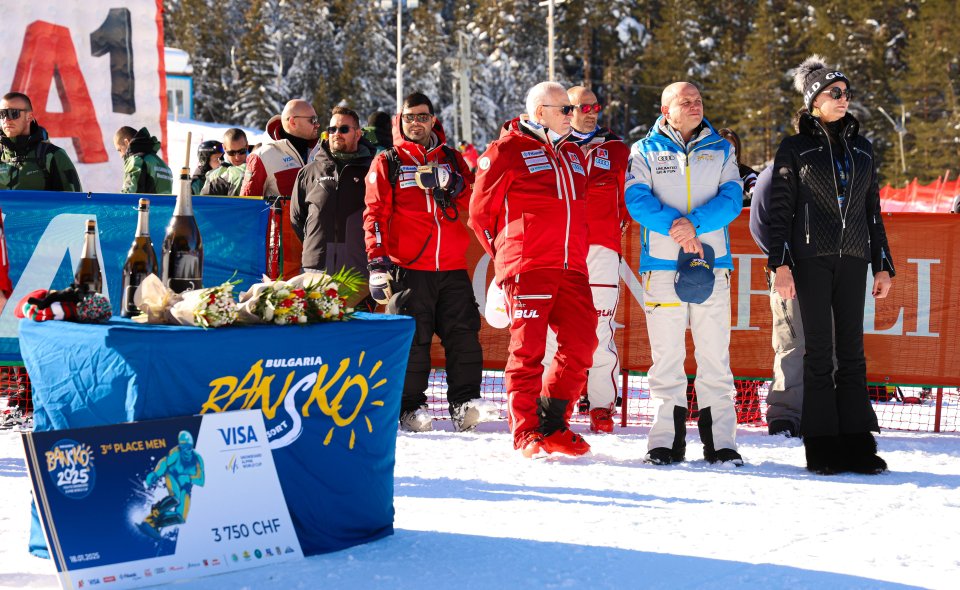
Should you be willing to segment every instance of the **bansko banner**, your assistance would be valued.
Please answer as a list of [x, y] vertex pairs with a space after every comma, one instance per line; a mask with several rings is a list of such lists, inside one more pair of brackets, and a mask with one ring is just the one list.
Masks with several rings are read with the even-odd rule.
[[[93, 219], [97, 221], [99, 257], [104, 278], [104, 294], [110, 301], [117, 316], [121, 299], [122, 268], [134, 237], [138, 216], [136, 209], [138, 199], [145, 196], [150, 199], [150, 232], [159, 261], [166, 226], [172, 215], [175, 198], [167, 195], [95, 194], [22, 191], [0, 191], [0, 206], [7, 245], [10, 278], [14, 286], [12, 295], [0, 314], [0, 360], [19, 360], [15, 303], [35, 289], [62, 289], [70, 285], [82, 252], [85, 220]], [[204, 286], [214, 286], [234, 277], [243, 281], [235, 292], [260, 280], [266, 268], [266, 235], [269, 211], [263, 200], [240, 197], [197, 197], [193, 198], [194, 211], [204, 243]]]
[[87, 0], [83, 2], [4, 2], [0, 31], [6, 55], [0, 62], [0, 95], [12, 91], [23, 93], [30, 97], [37, 123], [47, 131], [52, 142], [65, 150], [76, 165], [84, 190], [115, 191], [120, 189], [123, 163], [113, 146], [113, 135], [122, 126], [145, 127], [166, 146], [166, 93], [161, 0], [126, 0], [122, 1]]
[[112, 588], [132, 588], [288, 561], [303, 557], [279, 482], [261, 412], [251, 410], [68, 430], [22, 434], [34, 491], [47, 540], [64, 589], [84, 588], [106, 583]]

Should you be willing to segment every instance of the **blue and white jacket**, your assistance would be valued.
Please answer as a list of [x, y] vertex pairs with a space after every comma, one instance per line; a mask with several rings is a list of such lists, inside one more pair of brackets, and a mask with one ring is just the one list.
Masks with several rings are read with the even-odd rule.
[[625, 187], [625, 202], [629, 213], [642, 227], [642, 251], [639, 271], [676, 270], [680, 247], [668, 234], [673, 221], [683, 216], [691, 221], [700, 240], [714, 249], [716, 268], [733, 269], [727, 226], [741, 213], [743, 196], [742, 183], [733, 147], [704, 119], [700, 129], [686, 146], [678, 133], [667, 125], [662, 115], [647, 136], [632, 146]]

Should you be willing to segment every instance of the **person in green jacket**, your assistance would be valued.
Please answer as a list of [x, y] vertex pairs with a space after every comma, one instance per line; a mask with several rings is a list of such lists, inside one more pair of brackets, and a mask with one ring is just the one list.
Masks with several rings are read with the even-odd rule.
[[230, 128], [224, 134], [222, 140], [224, 152], [224, 158], [221, 166], [206, 173], [205, 182], [199, 194], [207, 195], [239, 196], [246, 168], [246, 161], [249, 150], [248, 140], [244, 130], [237, 128]]
[[137, 131], [127, 125], [117, 131], [114, 137], [114, 144], [117, 151], [124, 158], [124, 176], [121, 192], [126, 193], [155, 194], [172, 194], [173, 176], [171, 169], [157, 154], [161, 146], [159, 140], [150, 134], [146, 127]]
[[82, 192], [81, 183], [73, 162], [64, 150], [49, 142], [46, 130], [38, 124], [33, 115], [32, 104], [28, 96], [17, 92], [11, 92], [0, 98], [0, 190], [29, 190]]

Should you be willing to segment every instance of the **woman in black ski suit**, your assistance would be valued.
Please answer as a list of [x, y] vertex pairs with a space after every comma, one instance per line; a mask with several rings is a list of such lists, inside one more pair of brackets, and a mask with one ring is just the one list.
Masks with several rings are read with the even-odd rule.
[[871, 432], [880, 430], [867, 393], [863, 334], [864, 300], [868, 263], [874, 274], [872, 293], [875, 298], [887, 297], [895, 273], [881, 216], [876, 167], [871, 142], [859, 135], [859, 122], [847, 112], [851, 95], [849, 80], [839, 71], [827, 67], [823, 58], [814, 54], [796, 69], [795, 86], [803, 95], [807, 112], [801, 115], [797, 134], [782, 140], [776, 155], [772, 188], [769, 267], [776, 271], [775, 286], [783, 299], [798, 297], [806, 342], [804, 361], [804, 394], [801, 422], [808, 471], [825, 475], [847, 471], [875, 474], [886, 471], [886, 462], [876, 454], [876, 442]]

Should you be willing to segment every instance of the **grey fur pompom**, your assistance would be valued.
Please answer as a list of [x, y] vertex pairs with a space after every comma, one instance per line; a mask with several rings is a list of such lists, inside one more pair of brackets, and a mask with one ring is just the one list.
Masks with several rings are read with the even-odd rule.
[[827, 68], [826, 59], [822, 56], [818, 54], [813, 54], [804, 60], [794, 71], [794, 76], [793, 80], [795, 89], [802, 94], [806, 89], [806, 80], [809, 75], [818, 70]]

